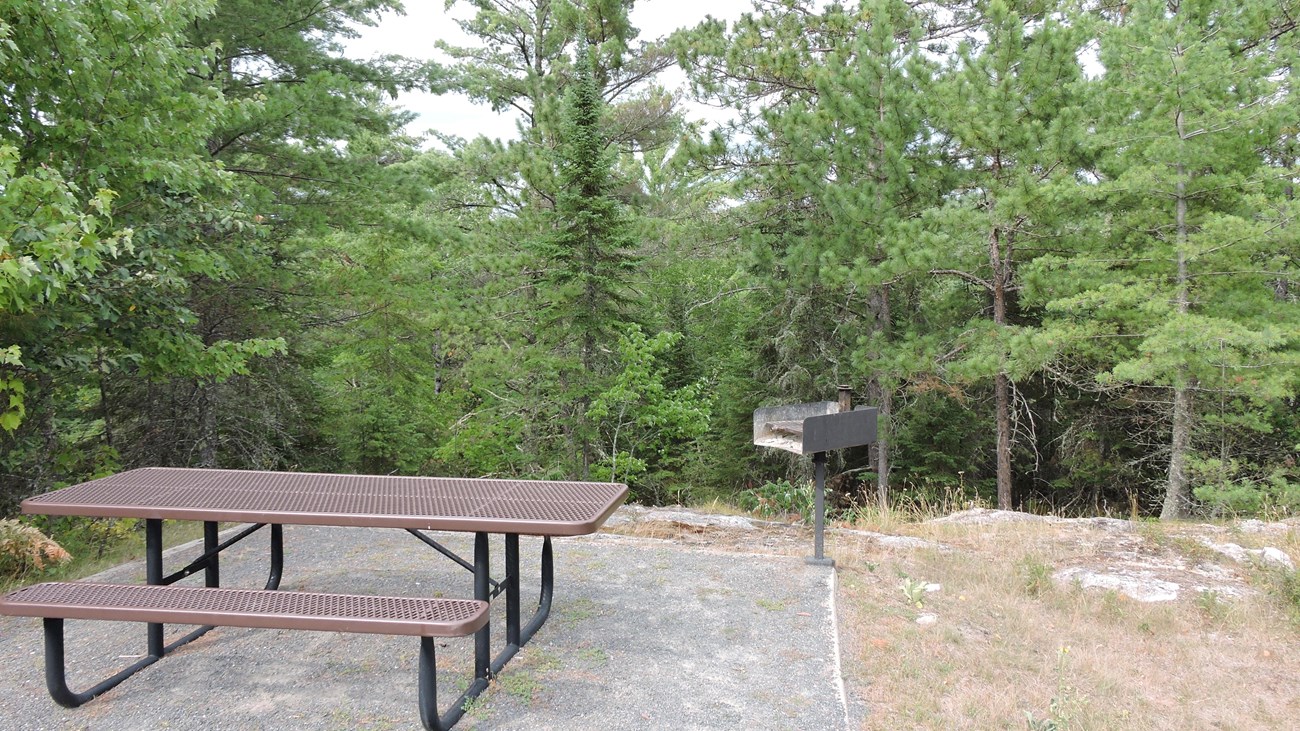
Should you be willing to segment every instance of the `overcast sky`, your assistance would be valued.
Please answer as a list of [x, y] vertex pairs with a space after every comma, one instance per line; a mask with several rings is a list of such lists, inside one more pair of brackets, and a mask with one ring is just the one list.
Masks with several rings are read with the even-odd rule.
[[[476, 45], [471, 38], [462, 33], [454, 18], [467, 18], [473, 9], [463, 2], [445, 12], [443, 0], [406, 0], [405, 16], [390, 15], [383, 18], [376, 28], [362, 28], [362, 37], [347, 43], [348, 55], [359, 58], [394, 53], [416, 58], [445, 60], [433, 47], [435, 40], [445, 40], [456, 45]], [[440, 96], [420, 93], [400, 95], [397, 104], [420, 115], [407, 131], [418, 135], [429, 129], [470, 139], [482, 134], [491, 138], [512, 139], [517, 137], [514, 114], [495, 114], [488, 106], [471, 103], [466, 97], [451, 94]], [[648, 40], [664, 36], [679, 28], [694, 26], [708, 16], [732, 21], [753, 8], [751, 0], [641, 0], [634, 8], [631, 18], [633, 26], [640, 29], [639, 40]], [[684, 84], [684, 77], [676, 70], [659, 81], [670, 89]], [[688, 117], [717, 119], [718, 115], [700, 107], [688, 107]]]

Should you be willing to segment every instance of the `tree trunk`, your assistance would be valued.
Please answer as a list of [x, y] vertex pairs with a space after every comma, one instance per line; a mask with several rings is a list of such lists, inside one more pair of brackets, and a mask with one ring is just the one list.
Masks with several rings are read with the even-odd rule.
[[[1193, 400], [1196, 378], [1182, 369], [1174, 387], [1174, 401], [1172, 421], [1171, 450], [1166, 493], [1160, 516], [1162, 520], [1183, 518], [1188, 515], [1191, 502], [1190, 481], [1187, 472], [1187, 458], [1190, 453], [1193, 422]], [[1185, 166], [1180, 162], [1176, 167], [1176, 205], [1177, 281], [1176, 307], [1179, 315], [1186, 315], [1190, 308], [1188, 265], [1186, 256], [1187, 226], [1187, 204]], [[1182, 131], [1182, 114], [1180, 111], [1176, 117], [1180, 135]]]
[[[892, 411], [892, 388], [878, 380], [878, 426], [876, 452], [877, 496], [881, 510], [888, 510], [890, 455], [890, 435], [889, 428]], [[882, 285], [880, 292], [880, 304], [877, 320], [883, 336], [887, 340], [891, 322], [890, 299], [890, 289], [888, 285]]]
[[881, 510], [888, 509], [889, 501], [890, 439], [889, 427], [892, 410], [892, 390], [888, 388], [882, 388], [880, 392], [877, 451], [877, 496]]
[[1190, 482], [1187, 472], [1187, 457], [1190, 452], [1193, 420], [1193, 395], [1196, 381], [1191, 377], [1186, 384], [1175, 388], [1170, 462], [1168, 474], [1168, 485], [1160, 517], [1164, 520], [1188, 517], [1191, 500]]
[[216, 385], [199, 382], [198, 389], [199, 452], [198, 467], [213, 468], [217, 467], [217, 430], [213, 389]]
[[590, 432], [591, 426], [588, 421], [587, 412], [590, 408], [591, 396], [588, 388], [594, 377], [594, 354], [596, 345], [594, 336], [590, 331], [583, 334], [583, 343], [580, 358], [582, 369], [581, 377], [583, 385], [582, 395], [578, 399], [577, 407], [579, 411], [577, 422], [578, 436], [580, 443], [581, 479], [585, 481], [590, 479], [590, 470], [592, 459], [592, 440]]
[[102, 349], [99, 353], [98, 385], [100, 401], [98, 410], [104, 425], [103, 438], [105, 446], [110, 450], [116, 450], [113, 417], [111, 412], [106, 384], [107, 373], [102, 365]]
[[[1010, 379], [1001, 366], [995, 377], [996, 422], [996, 457], [998, 508], [1004, 510], [1013, 510], [1011, 455]], [[1007, 293], [1009, 256], [1002, 251], [1001, 230], [996, 224], [989, 234], [989, 254], [992, 272], [993, 320], [999, 330], [1007, 325]]]
[[1010, 383], [1006, 373], [998, 373], [995, 378], [997, 435], [997, 476], [998, 508], [1004, 510], [1012, 510], [1011, 433], [1010, 406]]
[[[885, 512], [889, 506], [890, 430], [892, 407], [892, 389], [877, 378], [872, 378], [878, 388], [878, 425], [876, 451], [877, 496], [880, 509]], [[887, 111], [884, 94], [885, 77], [882, 73], [876, 81], [875, 97], [877, 101], [876, 115], [879, 126], [874, 136], [875, 158], [870, 169], [876, 178], [876, 204], [878, 210], [884, 210], [883, 189], [885, 182], [885, 142], [879, 130], [884, 128]], [[890, 285], [882, 284], [879, 291], [879, 307], [875, 318], [883, 341], [888, 342], [892, 324], [890, 296]], [[883, 247], [878, 242], [876, 256], [882, 260], [887, 258]]]
[[28, 493], [33, 495], [43, 493], [53, 488], [55, 480], [54, 468], [55, 464], [54, 456], [58, 446], [59, 439], [54, 420], [55, 410], [51, 393], [53, 386], [52, 378], [42, 374], [39, 378], [39, 395], [47, 402], [40, 405], [39, 414], [40, 454]]

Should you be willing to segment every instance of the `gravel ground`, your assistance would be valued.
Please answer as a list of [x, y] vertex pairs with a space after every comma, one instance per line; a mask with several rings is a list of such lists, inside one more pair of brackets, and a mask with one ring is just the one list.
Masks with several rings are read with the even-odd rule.
[[[834, 731], [847, 728], [834, 625], [832, 569], [806, 565], [801, 558], [687, 547], [670, 540], [603, 534], [556, 540], [556, 595], [551, 618], [456, 729], [547, 729], [616, 731], [620, 729], [752, 729]], [[218, 628], [78, 710], [61, 709], [44, 690], [40, 621], [0, 616], [0, 729], [11, 731], [140, 731], [149, 729], [312, 730], [316, 729], [419, 729], [414, 676], [419, 642], [409, 637]], [[472, 576], [401, 531], [290, 526], [286, 530], [285, 589], [432, 596], [472, 596]], [[145, 629], [140, 624], [68, 621], [69, 681], [76, 690], [104, 678], [143, 650]], [[260, 532], [223, 555], [223, 585], [256, 587], [264, 580], [267, 537]], [[439, 643], [439, 696], [444, 708], [463, 688], [471, 670], [472, 640], [464, 637]], [[522, 540], [524, 597], [532, 595], [541, 540]], [[132, 563], [98, 575], [97, 581], [143, 582], [143, 563]], [[468, 535], [446, 534], [438, 538], [465, 556], [473, 555]], [[494, 607], [494, 653], [501, 643], [503, 607]], [[169, 551], [168, 569], [179, 566], [194, 546]], [[494, 560], [501, 554], [499, 538], [493, 541]]]

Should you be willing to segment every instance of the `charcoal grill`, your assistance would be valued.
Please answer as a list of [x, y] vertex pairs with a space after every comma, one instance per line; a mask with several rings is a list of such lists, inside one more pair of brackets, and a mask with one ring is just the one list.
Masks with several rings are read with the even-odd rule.
[[865, 406], [852, 408], [850, 386], [839, 386], [839, 400], [759, 408], [753, 413], [753, 442], [756, 446], [773, 448], [801, 455], [812, 455], [815, 476], [814, 555], [806, 560], [810, 563], [834, 566], [834, 560], [824, 557], [825, 485], [827, 453], [832, 450], [874, 444], [877, 437], [878, 408]]

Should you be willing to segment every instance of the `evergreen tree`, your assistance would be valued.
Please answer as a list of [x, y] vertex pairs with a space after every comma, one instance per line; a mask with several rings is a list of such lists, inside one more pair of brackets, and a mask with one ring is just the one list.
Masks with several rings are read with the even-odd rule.
[[[1053, 309], [1066, 316], [1060, 333], [1076, 342], [1101, 337], [1112, 346], [1100, 365], [1100, 381], [1164, 394], [1162, 413], [1169, 435], [1161, 517], [1176, 518], [1190, 514], [1199, 449], [1217, 441], [1220, 470], [1231, 457], [1229, 433], [1270, 427], [1258, 417], [1268, 405], [1296, 393], [1300, 312], [1277, 291], [1277, 281], [1295, 280], [1293, 202], [1286, 193], [1294, 173], [1269, 163], [1264, 154], [1297, 124], [1290, 70], [1289, 27], [1274, 17], [1275, 4], [1142, 0], [1110, 18], [1100, 35], [1100, 59], [1105, 71], [1099, 86], [1097, 134], [1099, 183], [1086, 190], [1099, 209], [1090, 232], [1096, 246], [1077, 258], [1046, 263], [1064, 267]], [[1217, 428], [1206, 434], [1201, 429], [1217, 408]]]
[[[1080, 160], [1080, 141], [1083, 133], [1072, 92], [1082, 75], [1076, 56], [1085, 39], [1079, 28], [1028, 3], [1023, 8], [1001, 0], [980, 4], [984, 40], [964, 40], [958, 47], [952, 68], [942, 76], [927, 104], [935, 130], [945, 140], [947, 163], [955, 168], [955, 185], [943, 204], [927, 211], [917, 241], [898, 240], [891, 263], [910, 269], [921, 263], [931, 275], [951, 282], [935, 285], [950, 298], [964, 288], [977, 298], [963, 305], [953, 300], [966, 314], [946, 336], [946, 354], [933, 361], [957, 384], [993, 383], [997, 504], [1003, 510], [1013, 507], [1013, 397], [1016, 381], [1038, 371], [1047, 355], [1033, 336], [1035, 321], [1022, 316], [1018, 303], [1021, 265], [1047, 249], [1043, 242], [1051, 239], [1059, 199], [1068, 198]], [[917, 338], [917, 347], [930, 348], [932, 333]]]
[[613, 155], [602, 129], [604, 105], [595, 82], [595, 53], [584, 47], [580, 54], [575, 78], [566, 95], [565, 122], [556, 152], [559, 187], [553, 216], [555, 232], [544, 239], [539, 251], [546, 267], [543, 294], [545, 305], [543, 321], [549, 332], [549, 341], [574, 360], [574, 367], [563, 368], [562, 377], [573, 401], [572, 432], [580, 457], [581, 473], [586, 477], [592, 460], [591, 437], [585, 411], [610, 368], [604, 355], [629, 317], [630, 294], [627, 279], [637, 266], [629, 220], [623, 204], [614, 197]]

